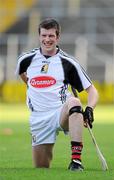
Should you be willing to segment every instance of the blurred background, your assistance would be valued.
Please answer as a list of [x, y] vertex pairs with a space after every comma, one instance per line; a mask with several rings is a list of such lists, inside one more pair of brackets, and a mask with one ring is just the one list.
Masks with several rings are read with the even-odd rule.
[[[99, 103], [108, 104], [114, 104], [114, 0], [58, 0], [0, 0], [0, 101], [3, 102], [12, 103], [25, 102], [25, 96], [26, 96], [24, 83], [21, 82], [20, 79], [15, 76], [15, 70], [18, 56], [22, 53], [38, 47], [39, 46], [38, 35], [38, 25], [41, 20], [48, 17], [52, 17], [57, 19], [60, 23], [62, 27], [62, 33], [60, 43], [60, 47], [68, 53], [78, 58], [79, 61], [93, 81], [100, 94], [100, 98]], [[79, 95], [83, 102], [86, 102], [86, 97], [83, 93]]]

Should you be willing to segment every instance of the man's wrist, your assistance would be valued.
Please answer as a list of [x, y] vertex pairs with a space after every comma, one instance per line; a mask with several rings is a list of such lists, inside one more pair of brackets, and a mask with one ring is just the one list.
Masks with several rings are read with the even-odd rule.
[[86, 109], [90, 110], [91, 111], [95, 110], [92, 108], [94, 107], [87, 106], [86, 105]]

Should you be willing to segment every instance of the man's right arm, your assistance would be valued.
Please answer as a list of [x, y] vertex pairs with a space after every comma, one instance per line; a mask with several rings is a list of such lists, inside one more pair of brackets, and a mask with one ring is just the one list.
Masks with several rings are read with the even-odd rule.
[[24, 73], [20, 74], [21, 79], [27, 84], [28, 79], [25, 71]]

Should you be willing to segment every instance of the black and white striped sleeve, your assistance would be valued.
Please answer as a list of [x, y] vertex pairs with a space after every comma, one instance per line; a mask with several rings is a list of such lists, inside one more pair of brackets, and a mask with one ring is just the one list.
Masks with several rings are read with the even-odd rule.
[[19, 57], [16, 69], [15, 74], [18, 75], [22, 74], [22, 73], [26, 72], [27, 69], [31, 63], [32, 59], [32, 58], [36, 55], [32, 53], [32, 54], [27, 53], [29, 54], [25, 54]]
[[84, 91], [83, 90], [88, 88], [92, 83], [90, 79], [84, 70], [79, 64], [74, 64], [76, 65], [73, 65], [71, 69], [69, 78], [70, 80], [71, 85], [78, 90], [78, 92]]
[[65, 78], [65, 82], [69, 84], [75, 88], [79, 92], [83, 91], [83, 90], [88, 88], [92, 83], [90, 79], [84, 70], [80, 65], [79, 63], [75, 61], [71, 58], [63, 56], [62, 59], [61, 57], [64, 72]]

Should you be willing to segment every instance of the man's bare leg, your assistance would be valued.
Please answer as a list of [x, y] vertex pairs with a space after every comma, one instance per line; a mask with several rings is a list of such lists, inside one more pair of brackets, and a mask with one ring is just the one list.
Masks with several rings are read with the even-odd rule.
[[52, 159], [52, 155], [53, 155], [52, 153], [54, 144], [43, 144], [39, 145], [32, 147], [32, 151], [33, 161], [36, 168], [48, 168], [50, 167], [50, 163]]
[[60, 123], [62, 128], [65, 130], [69, 130], [69, 134], [71, 139], [71, 149], [72, 151], [71, 162], [69, 166], [69, 169], [75, 171], [81, 171], [83, 170], [83, 166], [81, 164], [81, 154], [83, 146], [82, 142], [83, 126], [83, 112], [81, 103], [79, 99], [74, 97], [70, 97], [64, 106], [61, 113]]
[[67, 103], [66, 101], [66, 103], [63, 107], [61, 114], [60, 123], [61, 127], [65, 130], [69, 130], [70, 136], [72, 141], [78, 141], [78, 142], [82, 141], [83, 127], [84, 122], [83, 121], [83, 115], [84, 114], [75, 112], [73, 113], [69, 116], [69, 111], [72, 107], [79, 106], [81, 107], [82, 106], [79, 99], [77, 98], [72, 97], [70, 98], [69, 99]]

